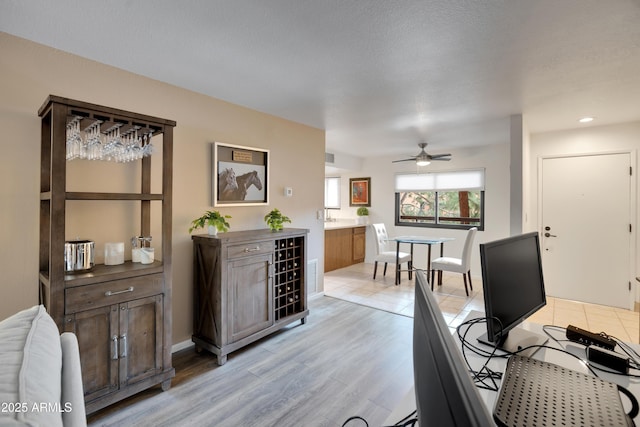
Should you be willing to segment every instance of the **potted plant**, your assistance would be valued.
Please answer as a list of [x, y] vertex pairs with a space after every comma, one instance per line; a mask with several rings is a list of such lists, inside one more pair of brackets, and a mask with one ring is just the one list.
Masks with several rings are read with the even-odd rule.
[[229, 215], [223, 215], [218, 211], [207, 211], [205, 214], [198, 218], [193, 220], [189, 229], [189, 233], [196, 229], [201, 228], [208, 226], [208, 231], [209, 235], [217, 235], [218, 231], [223, 232], [228, 231], [230, 225], [226, 219], [232, 217]]
[[367, 207], [362, 206], [357, 209], [356, 213], [358, 217], [356, 220], [357, 225], [358, 224], [367, 224], [368, 220], [369, 211]]
[[272, 231], [277, 231], [283, 229], [283, 223], [291, 223], [291, 219], [283, 214], [276, 208], [263, 217], [267, 224]]

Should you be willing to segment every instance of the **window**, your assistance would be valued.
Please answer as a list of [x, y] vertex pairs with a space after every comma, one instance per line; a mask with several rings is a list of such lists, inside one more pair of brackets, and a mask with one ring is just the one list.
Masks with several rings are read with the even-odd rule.
[[340, 209], [340, 177], [325, 177], [325, 194], [324, 205], [325, 209]]
[[396, 174], [395, 215], [395, 225], [442, 228], [457, 228], [466, 229], [477, 226], [479, 230], [484, 230], [484, 170], [469, 170], [452, 172], [439, 172], [424, 174]]

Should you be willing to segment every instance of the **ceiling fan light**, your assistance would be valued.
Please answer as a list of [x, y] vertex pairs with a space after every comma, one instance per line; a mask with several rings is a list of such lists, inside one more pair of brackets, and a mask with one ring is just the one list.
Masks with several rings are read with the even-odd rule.
[[426, 166], [430, 164], [431, 162], [429, 160], [423, 159], [417, 159], [416, 164], [418, 166]]

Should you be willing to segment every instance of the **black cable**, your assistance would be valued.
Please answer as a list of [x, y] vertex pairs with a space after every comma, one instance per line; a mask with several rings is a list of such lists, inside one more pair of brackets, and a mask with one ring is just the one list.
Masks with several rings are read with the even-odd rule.
[[[462, 345], [461, 351], [465, 362], [474, 382], [478, 388], [486, 389], [492, 391], [498, 391], [498, 387], [496, 380], [502, 379], [502, 373], [491, 370], [488, 366], [488, 364], [494, 356], [497, 349], [497, 344], [491, 353], [470, 344], [467, 339], [467, 335], [472, 326], [479, 323], [486, 323], [487, 318], [479, 318], [477, 319], [472, 319], [461, 324], [456, 329], [458, 338]], [[488, 357], [483, 366], [476, 372], [469, 363], [465, 349], [468, 349], [477, 355]], [[466, 330], [461, 334], [461, 330], [463, 326], [467, 326]], [[487, 383], [487, 379], [491, 381], [491, 384]]]
[[638, 414], [640, 411], [640, 407], [636, 398], [629, 390], [624, 387], [617, 385], [618, 390], [622, 393], [626, 395], [630, 400], [632, 405], [632, 409], [630, 411], [627, 415], [631, 418], [635, 418]]
[[414, 410], [408, 415], [394, 424], [392, 427], [400, 426], [404, 426], [407, 425], [406, 422], [414, 420], [414, 419], [417, 420], [417, 410]]
[[366, 426], [368, 427], [369, 425], [365, 419], [359, 416], [351, 416], [353, 417], [349, 417], [342, 425], [342, 427], [344, 427], [350, 422], [354, 420], [359, 420], [363, 421]]
[[[640, 363], [636, 358], [640, 358], [640, 355], [631, 347], [625, 342], [614, 336], [609, 335], [604, 332], [600, 332], [599, 334], [613, 340], [617, 343], [624, 354], [630, 358], [630, 367], [637, 370], [640, 369]], [[575, 357], [583, 361], [597, 377], [597, 375], [591, 368], [595, 369], [602, 372], [633, 378], [640, 378], [640, 375], [618, 372], [620, 371], [609, 370], [593, 364], [588, 360], [582, 359], [576, 355], [572, 354]], [[580, 344], [570, 340], [559, 340], [549, 333], [547, 329], [553, 329], [566, 332], [566, 327], [562, 327], [553, 325], [543, 325], [543, 330], [547, 335], [562, 347], [561, 342], [573, 342], [576, 344]], [[616, 351], [619, 355], [621, 353]]]

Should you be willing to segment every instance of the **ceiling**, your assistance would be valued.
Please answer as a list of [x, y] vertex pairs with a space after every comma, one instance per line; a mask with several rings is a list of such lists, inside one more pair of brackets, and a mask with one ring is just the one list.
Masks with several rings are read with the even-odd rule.
[[326, 130], [327, 151], [356, 155], [416, 155], [418, 141], [426, 140], [432, 153], [455, 147], [489, 144], [504, 141], [508, 134], [508, 116], [522, 113], [532, 133], [579, 127], [578, 118], [587, 115], [597, 117], [591, 126], [640, 120], [640, 0], [220, 0], [114, 0], [3, 0], [0, 4], [0, 27], [1, 31], [213, 97]]

